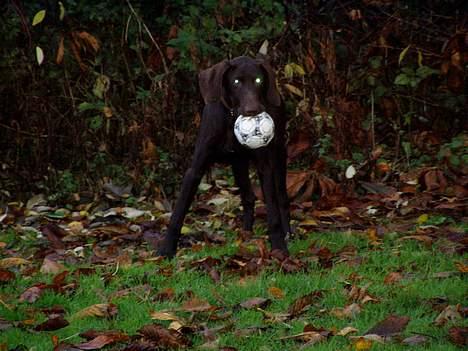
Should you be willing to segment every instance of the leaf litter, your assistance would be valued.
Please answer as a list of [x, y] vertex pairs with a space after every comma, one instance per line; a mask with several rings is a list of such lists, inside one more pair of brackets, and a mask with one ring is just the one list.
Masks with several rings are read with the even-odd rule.
[[[315, 263], [325, 271], [342, 264], [356, 268], [367, 263], [360, 247], [347, 246], [337, 250], [313, 240], [307, 248], [292, 256], [269, 251], [264, 236], [238, 231], [238, 198], [220, 184], [206, 187], [202, 196], [207, 204], [197, 204], [187, 219], [188, 234], [183, 235], [181, 246], [189, 248], [180, 250], [177, 267], [166, 266], [152, 252], [167, 225], [169, 206], [162, 205], [151, 208], [141, 202], [141, 208], [125, 206], [105, 207], [104, 203], [79, 204], [65, 208], [49, 206], [44, 196], [35, 196], [25, 205], [13, 205], [8, 214], [1, 215], [2, 224], [14, 229], [17, 234], [17, 243], [27, 238], [37, 244], [34, 248], [0, 245], [0, 284], [10, 284], [20, 277], [32, 277], [39, 274], [52, 276], [51, 282], [38, 282], [17, 293], [17, 302], [33, 306], [48, 291], [72, 297], [78, 288], [80, 275], [96, 274], [95, 267], [110, 267], [115, 271], [101, 276], [104, 281], [111, 282], [120, 270], [150, 262], [156, 265], [155, 273], [168, 278], [184, 270], [198, 270], [220, 286], [234, 276], [241, 283], [273, 270], [288, 274], [307, 273]], [[166, 302], [179, 305], [166, 310], [148, 311], [148, 317], [158, 322], [143, 326], [133, 335], [120, 331], [105, 330], [84, 332], [79, 335], [87, 341], [70, 344], [57, 340], [55, 350], [94, 350], [115, 344], [124, 345], [124, 350], [175, 349], [191, 347], [195, 335], [202, 337], [205, 346], [221, 350], [236, 350], [220, 344], [219, 335], [232, 332], [238, 335], [253, 335], [264, 332], [273, 326], [287, 327], [290, 322], [317, 313], [352, 322], [371, 303], [380, 303], [381, 297], [370, 293], [372, 283], [362, 284], [357, 276], [347, 278], [342, 293], [347, 302], [343, 307], [334, 306], [324, 308], [322, 301], [330, 291], [313, 290], [296, 298], [283, 311], [271, 310], [278, 303], [290, 297], [291, 292], [274, 285], [265, 288], [264, 295], [255, 295], [229, 307], [219, 292], [214, 293], [217, 304], [210, 303], [202, 296], [188, 294], [183, 297], [172, 288], [154, 289], [147, 284], [126, 287], [109, 295], [107, 301], [89, 306], [70, 314], [58, 305], [56, 311], [44, 309], [47, 320], [3, 321], [0, 328], [32, 328], [39, 333], [63, 329], [76, 321], [96, 318], [113, 319], [119, 314], [119, 307], [111, 301], [121, 297], [136, 296], [143, 301]], [[428, 248], [435, 248], [454, 256], [464, 253], [468, 244], [464, 232], [452, 226], [446, 211], [454, 218], [461, 218], [460, 199], [439, 196], [448, 187], [443, 171], [432, 169], [420, 171], [416, 176], [408, 175], [407, 182], [420, 184], [424, 192], [408, 189], [399, 192], [397, 187], [373, 182], [357, 182], [365, 194], [358, 199], [352, 194], [345, 194], [335, 182], [314, 171], [299, 171], [288, 174], [288, 191], [292, 198], [292, 220], [298, 224], [295, 235], [299, 238], [307, 237], [309, 231], [350, 231], [368, 240], [370, 250], [378, 250], [383, 241], [392, 233], [397, 240], [418, 242]], [[362, 335], [352, 324], [339, 330], [306, 325], [300, 333], [292, 333], [279, 337], [278, 342], [298, 342], [304, 348], [333, 337], [347, 338], [355, 349], [368, 350], [373, 344], [394, 341], [413, 346], [429, 343], [427, 336], [416, 334], [405, 338], [401, 337], [409, 321], [408, 317], [390, 315]], [[441, 301], [441, 305], [432, 305], [438, 312], [433, 325], [448, 326], [447, 339], [456, 345], [466, 345], [466, 327], [456, 325], [466, 317], [465, 307]], [[217, 257], [191, 258], [189, 252], [226, 245], [225, 231], [237, 232], [236, 251]], [[245, 327], [236, 330], [234, 315], [242, 308], [262, 315], [264, 325]], [[412, 276], [399, 267], [386, 274], [382, 282], [388, 287], [405, 285]], [[105, 196], [114, 203], [123, 202], [131, 189], [107, 186]], [[459, 258], [453, 262], [454, 272], [438, 272], [433, 278], [444, 279], [466, 273], [466, 262]], [[309, 198], [317, 193], [321, 199], [313, 204]], [[301, 152], [303, 146], [298, 144], [295, 152]], [[206, 323], [222, 323], [209, 328]], [[199, 213], [208, 217], [200, 221]], [[379, 218], [392, 219], [380, 223]], [[72, 266], [80, 267], [70, 272]]]

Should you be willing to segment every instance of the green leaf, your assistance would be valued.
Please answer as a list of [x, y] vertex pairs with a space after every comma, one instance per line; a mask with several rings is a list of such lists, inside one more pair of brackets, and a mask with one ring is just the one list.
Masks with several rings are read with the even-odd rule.
[[402, 142], [402, 146], [405, 153], [408, 158], [411, 154], [411, 144], [408, 142]]
[[38, 46], [36, 46], [36, 59], [39, 65], [41, 65], [43, 62], [44, 58], [44, 54], [42, 49]]
[[418, 65], [419, 67], [423, 66], [422, 61], [423, 63], [423, 58], [421, 50], [418, 50]]
[[406, 55], [411, 45], [409, 45], [400, 53], [398, 62], [399, 64], [399, 66]]
[[286, 78], [292, 78], [294, 73], [293, 69], [291, 65], [292, 64], [286, 64], [284, 68], [284, 74]]
[[416, 70], [416, 75], [423, 79], [424, 79], [431, 75], [440, 73], [439, 72], [439, 70], [433, 69], [427, 66], [425, 66], [423, 65]]
[[96, 130], [101, 128], [103, 124], [103, 119], [101, 115], [96, 115], [96, 116], [91, 117], [89, 125], [91, 129]]
[[372, 69], [377, 69], [381, 67], [382, 59], [382, 57], [380, 56], [376, 56], [371, 58], [370, 58], [369, 62]]
[[375, 89], [375, 96], [377, 97], [381, 97], [385, 95], [387, 91], [387, 89], [386, 87], [382, 85], [378, 85]]
[[305, 75], [305, 71], [304, 71], [303, 67], [295, 63], [291, 63], [290, 65], [291, 65], [293, 70], [296, 74], [300, 76], [304, 76]]
[[89, 110], [95, 109], [95, 105], [87, 102], [84, 102], [78, 105], [78, 110], [81, 112]]
[[103, 99], [104, 95], [108, 90], [110, 85], [110, 78], [105, 75], [99, 75], [96, 80], [93, 89], [93, 94], [100, 99]]
[[62, 2], [60, 1], [57, 3], [59, 4], [60, 12], [59, 17], [60, 21], [62, 21], [65, 15], [65, 8]]
[[461, 162], [460, 163], [460, 159], [457, 155], [453, 155], [453, 153], [449, 158], [450, 163], [454, 166], [460, 166]]
[[40, 23], [44, 20], [46, 14], [46, 10], [39, 10], [35, 15], [32, 22], [32, 26], [34, 26]]
[[84, 102], [78, 105], [78, 110], [81, 112], [89, 110], [102, 110], [105, 105], [103, 102], [94, 103]]
[[394, 84], [401, 85], [409, 85], [410, 81], [409, 77], [406, 74], [402, 73], [395, 78]]
[[375, 86], [376, 84], [376, 80], [374, 76], [370, 75], [369, 77], [368, 75], [367, 82], [370, 86]]

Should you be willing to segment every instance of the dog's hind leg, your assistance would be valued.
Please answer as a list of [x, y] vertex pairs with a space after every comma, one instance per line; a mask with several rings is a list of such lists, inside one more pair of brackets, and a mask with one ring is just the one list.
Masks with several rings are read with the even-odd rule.
[[243, 215], [242, 219], [243, 223], [243, 229], [248, 231], [252, 231], [254, 220], [254, 212], [255, 200], [256, 198], [254, 194], [249, 176], [249, 160], [244, 158], [239, 157], [235, 157], [232, 161], [232, 168], [235, 181], [240, 190], [241, 201], [243, 208]]

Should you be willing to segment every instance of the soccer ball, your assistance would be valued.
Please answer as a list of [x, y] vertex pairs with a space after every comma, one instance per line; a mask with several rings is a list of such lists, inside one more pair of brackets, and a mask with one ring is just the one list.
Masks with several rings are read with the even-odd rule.
[[264, 112], [254, 116], [247, 116], [239, 115], [234, 124], [234, 133], [240, 144], [252, 149], [256, 149], [268, 145], [274, 136], [274, 121], [268, 113]]

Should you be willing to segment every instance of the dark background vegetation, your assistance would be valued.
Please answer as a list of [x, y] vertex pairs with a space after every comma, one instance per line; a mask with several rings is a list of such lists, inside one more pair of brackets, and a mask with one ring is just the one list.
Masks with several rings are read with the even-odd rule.
[[[132, 184], [134, 194], [172, 197], [190, 157], [202, 106], [197, 83], [197, 72], [225, 58], [241, 55], [254, 55], [268, 39], [268, 54], [278, 74], [278, 85], [286, 104], [290, 120], [290, 168], [313, 169], [339, 181], [350, 164], [356, 165], [360, 179], [391, 182], [398, 180], [398, 173], [415, 167], [439, 165], [450, 174], [466, 176], [467, 79], [466, 66], [468, 59], [467, 2], [463, 0], [394, 1], [390, 0], [338, 1], [210, 0], [188, 1], [62, 0], [63, 9], [58, 1], [6, 0], [0, 6], [0, 33], [2, 40], [0, 55], [0, 200], [4, 201], [30, 193], [45, 192], [57, 200], [84, 190], [100, 190], [103, 183]], [[43, 22], [32, 27], [33, 17], [41, 10], [47, 10]], [[36, 47], [40, 47], [45, 55], [41, 65], [37, 62]]]

